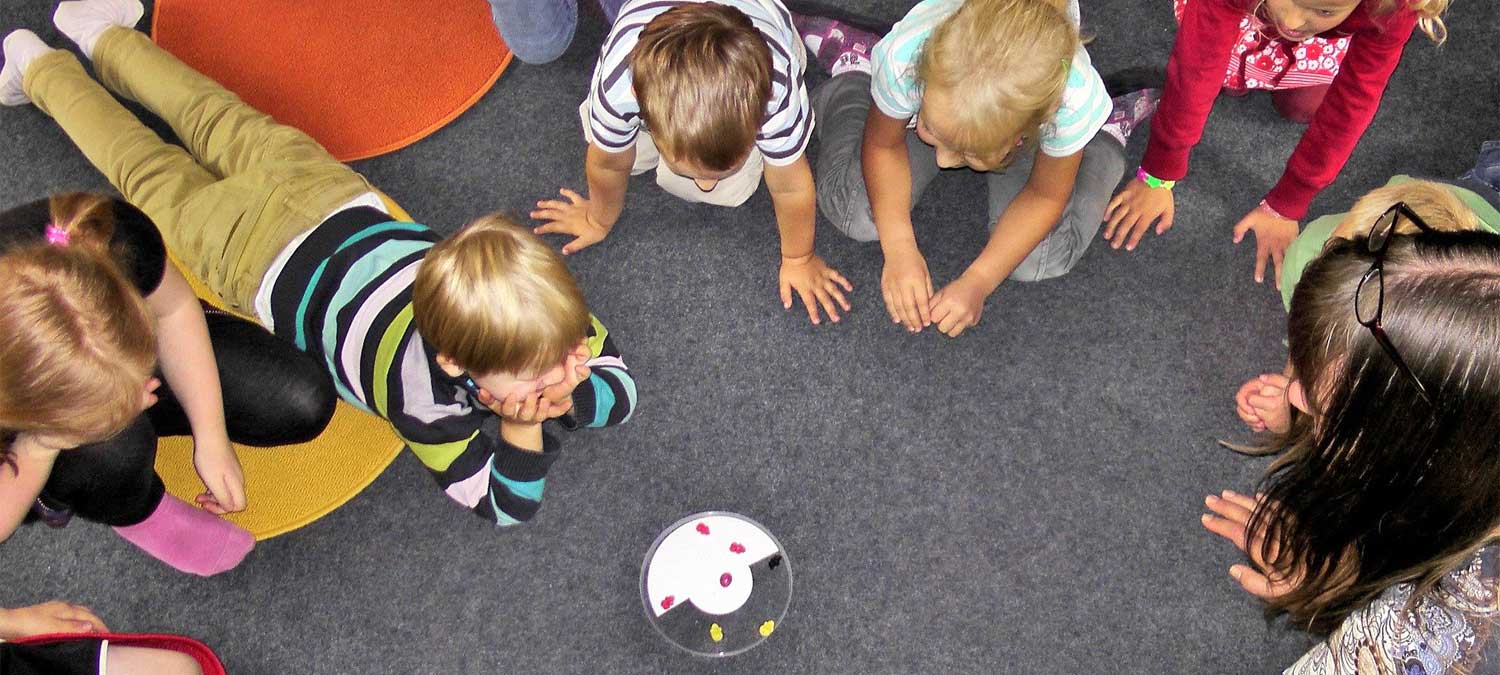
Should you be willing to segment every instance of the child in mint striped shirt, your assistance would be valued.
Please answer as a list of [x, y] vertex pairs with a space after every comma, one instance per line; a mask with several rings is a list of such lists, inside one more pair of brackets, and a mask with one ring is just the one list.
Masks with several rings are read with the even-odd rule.
[[[1032, 282], [1065, 274], [1082, 257], [1100, 224], [1105, 203], [1124, 172], [1123, 144], [1131, 126], [1149, 114], [1156, 97], [1146, 90], [1113, 101], [1080, 40], [1077, 0], [922, 0], [883, 37], [827, 17], [793, 16], [808, 49], [835, 76], [812, 94], [821, 149], [815, 172], [819, 207], [838, 229], [858, 241], [879, 240], [885, 259], [881, 289], [892, 320], [915, 332], [935, 324], [940, 332], [953, 337], [979, 321], [986, 299], [1006, 278]], [[915, 237], [910, 209], [940, 170], [965, 167], [988, 174], [990, 240], [964, 273], [936, 291]]]

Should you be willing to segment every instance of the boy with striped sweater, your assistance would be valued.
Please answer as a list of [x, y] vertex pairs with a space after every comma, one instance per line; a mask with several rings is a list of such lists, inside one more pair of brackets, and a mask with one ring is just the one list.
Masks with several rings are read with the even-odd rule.
[[[528, 521], [539, 508], [547, 471], [560, 454], [556, 438], [542, 431], [542, 422], [555, 420], [568, 430], [624, 423], [634, 409], [635, 385], [606, 328], [589, 311], [562, 258], [531, 233], [497, 214], [477, 219], [443, 242], [426, 226], [395, 221], [376, 208], [358, 207], [338, 212], [292, 246], [260, 287], [272, 326], [326, 363], [343, 399], [386, 418], [452, 499], [501, 526]], [[479, 430], [492, 413], [500, 416], [498, 440]]]

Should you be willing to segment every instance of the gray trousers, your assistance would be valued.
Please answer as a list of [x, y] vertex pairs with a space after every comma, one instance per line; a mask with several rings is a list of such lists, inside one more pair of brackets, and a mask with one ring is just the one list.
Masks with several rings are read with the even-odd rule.
[[[837, 229], [857, 241], [876, 241], [878, 236], [863, 175], [861, 150], [866, 119], [873, 101], [870, 91], [870, 76], [860, 73], [846, 73], [828, 80], [813, 93], [812, 102], [817, 121], [816, 131], [820, 142], [815, 168], [818, 207]], [[1085, 148], [1072, 196], [1054, 228], [1011, 273], [1010, 280], [1035, 281], [1064, 275], [1077, 263], [1097, 234], [1108, 201], [1125, 170], [1124, 148], [1112, 137], [1100, 132]], [[1035, 157], [1025, 156], [1003, 170], [988, 173], [988, 226], [992, 231], [1002, 212], [1025, 186]], [[936, 160], [936, 150], [908, 131], [907, 144], [911, 178], [911, 203], [915, 204], [931, 181], [942, 171]]]

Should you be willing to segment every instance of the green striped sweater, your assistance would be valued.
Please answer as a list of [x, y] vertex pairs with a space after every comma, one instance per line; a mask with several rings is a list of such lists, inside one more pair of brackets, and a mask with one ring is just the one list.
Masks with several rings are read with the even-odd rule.
[[[542, 453], [523, 450], [479, 430], [494, 413], [473, 399], [461, 378], [450, 377], [436, 364], [436, 353], [416, 331], [411, 301], [412, 285], [422, 257], [440, 238], [423, 224], [393, 221], [377, 209], [353, 208], [330, 217], [296, 247], [271, 288], [271, 312], [276, 334], [291, 339], [326, 365], [343, 400], [386, 418], [451, 498], [499, 525], [512, 525], [531, 519], [541, 504], [547, 471], [560, 452], [555, 436], [545, 433]], [[635, 384], [604, 325], [594, 318], [589, 336], [591, 376], [574, 391], [572, 411], [558, 420], [564, 428], [603, 427], [627, 421], [637, 398]]]

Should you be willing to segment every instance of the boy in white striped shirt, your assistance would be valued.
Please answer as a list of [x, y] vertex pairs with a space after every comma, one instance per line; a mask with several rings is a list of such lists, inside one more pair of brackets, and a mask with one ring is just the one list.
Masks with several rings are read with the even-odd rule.
[[738, 207], [758, 188], [762, 174], [773, 199], [781, 242], [780, 293], [783, 306], [790, 310], [796, 292], [814, 324], [821, 323], [820, 307], [834, 323], [850, 307], [844, 294], [853, 288], [846, 279], [814, 253], [815, 192], [811, 168], [804, 154], [814, 124], [804, 79], [805, 53], [787, 10], [778, 0], [632, 0], [623, 6], [601, 51], [587, 100], [579, 108], [588, 145], [586, 165], [588, 197], [563, 187], [560, 199], [540, 201], [530, 216], [544, 222], [535, 232], [568, 234], [574, 238], [561, 249], [568, 255], [605, 238], [622, 212], [628, 177], [655, 169], [659, 186], [688, 201]]

